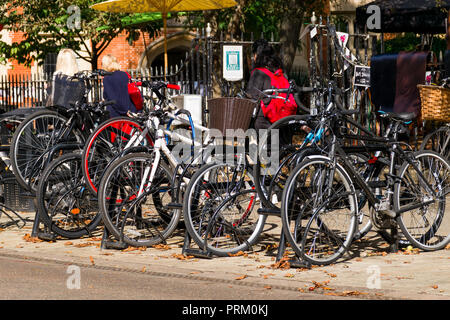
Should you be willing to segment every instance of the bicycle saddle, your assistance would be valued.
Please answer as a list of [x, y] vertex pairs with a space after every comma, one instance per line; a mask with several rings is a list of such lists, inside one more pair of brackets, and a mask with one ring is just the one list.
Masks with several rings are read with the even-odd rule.
[[396, 113], [388, 112], [383, 112], [381, 115], [381, 117], [387, 118], [391, 119], [395, 121], [402, 121], [406, 122], [411, 121], [416, 118], [416, 117], [415, 113], [411, 112]]

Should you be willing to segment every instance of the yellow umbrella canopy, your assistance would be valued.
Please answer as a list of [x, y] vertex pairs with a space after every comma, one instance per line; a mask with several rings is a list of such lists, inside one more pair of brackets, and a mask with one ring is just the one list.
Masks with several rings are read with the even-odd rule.
[[133, 13], [156, 12], [161, 12], [163, 17], [164, 31], [164, 56], [165, 66], [164, 71], [166, 75], [168, 62], [167, 57], [167, 13], [172, 12], [197, 11], [222, 9], [232, 7], [238, 5], [234, 0], [111, 0], [103, 2], [90, 6], [96, 10], [117, 13]]
[[93, 5], [92, 8], [96, 10], [102, 11], [122, 13], [132, 13], [155, 12], [159, 12], [163, 13], [185, 11], [190, 11], [211, 10], [227, 8], [235, 6], [237, 3], [233, 0], [110, 0]]

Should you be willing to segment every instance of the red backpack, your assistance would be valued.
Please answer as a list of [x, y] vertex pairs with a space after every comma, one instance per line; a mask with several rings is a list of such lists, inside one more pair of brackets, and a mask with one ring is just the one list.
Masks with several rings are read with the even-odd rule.
[[131, 99], [134, 105], [138, 111], [143, 109], [143, 98], [139, 89], [135, 83], [131, 81], [131, 75], [127, 73], [129, 80], [128, 87], [128, 91]]
[[[265, 106], [261, 100], [261, 107], [264, 115], [272, 124], [278, 120], [288, 116], [297, 114], [297, 105], [294, 98], [291, 93], [288, 100], [275, 99], [271, 99], [269, 105]], [[280, 69], [273, 73], [265, 68], [258, 68], [255, 70], [260, 70], [270, 77], [272, 87], [279, 89], [285, 89], [289, 88], [289, 82], [284, 75], [282, 70]], [[283, 93], [278, 95], [282, 96], [280, 97], [286, 98], [287, 94]]]

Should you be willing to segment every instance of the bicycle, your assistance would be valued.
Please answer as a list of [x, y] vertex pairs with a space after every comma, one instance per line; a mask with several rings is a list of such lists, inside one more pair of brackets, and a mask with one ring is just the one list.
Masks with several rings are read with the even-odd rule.
[[[188, 183], [184, 197], [183, 214], [187, 230], [190, 236], [203, 252], [211, 253], [218, 256], [226, 256], [250, 249], [257, 241], [263, 230], [267, 216], [267, 212], [261, 212], [257, 209], [266, 195], [259, 192], [262, 188], [260, 184], [264, 184], [259, 177], [260, 172], [254, 169], [253, 162], [247, 151], [230, 146], [226, 153], [235, 157], [226, 161], [220, 160], [206, 164], [199, 169]], [[261, 97], [269, 97], [275, 99], [286, 99], [278, 94], [286, 93], [288, 98], [291, 92], [299, 91], [292, 81], [288, 89], [268, 89], [261, 92]], [[251, 138], [245, 142], [245, 147], [255, 148]], [[296, 103], [303, 110], [309, 110], [301, 104], [297, 96]], [[253, 120], [259, 109], [259, 100], [255, 108]], [[303, 122], [306, 116], [300, 116]], [[262, 141], [269, 138], [265, 135]], [[303, 91], [310, 90], [310, 88], [304, 88]], [[276, 123], [282, 123], [281, 119]], [[244, 98], [245, 93], [241, 93]]]
[[[292, 171], [283, 191], [281, 213], [284, 234], [295, 253], [313, 264], [329, 264], [338, 260], [348, 249], [354, 239], [360, 204], [357, 197], [363, 197], [372, 211], [372, 216], [376, 214], [383, 216], [391, 223], [395, 220], [405, 237], [415, 246], [424, 250], [437, 250], [444, 247], [450, 240], [450, 233], [442, 235], [437, 233], [442, 224], [448, 188], [450, 165], [446, 159], [432, 151], [413, 152], [411, 148], [401, 149], [406, 145], [396, 140], [402, 123], [414, 120], [414, 114], [384, 114], [393, 124], [390, 137], [361, 136], [357, 138], [373, 143], [363, 147], [375, 152], [382, 152], [388, 155], [388, 162], [378, 154], [369, 161], [369, 165], [365, 172], [377, 169], [377, 173], [371, 176], [372, 180], [366, 181], [351, 162], [343, 147], [343, 141], [339, 128], [341, 117], [355, 112], [343, 110], [337, 106], [334, 99], [322, 113], [319, 126], [315, 128], [327, 134], [321, 136], [327, 139], [328, 147], [322, 156], [307, 157]], [[407, 218], [413, 215], [414, 211], [417, 215], [417, 221], [422, 220], [422, 234], [416, 235], [415, 226], [407, 222]], [[425, 217], [432, 205], [437, 205], [435, 217], [429, 220]], [[332, 91], [332, 96], [336, 98], [336, 93]], [[393, 232], [398, 227], [393, 225]], [[381, 175], [386, 178], [381, 180]]]
[[[175, 114], [171, 113], [171, 104], [165, 104], [165, 98], [162, 94], [161, 104], [156, 106], [154, 110], [149, 112], [145, 127], [142, 133], [136, 134], [129, 140], [138, 143], [148, 134], [155, 137], [153, 146], [148, 146], [146, 152], [138, 148], [138, 152], [134, 152], [134, 148], [124, 148], [130, 151], [126, 156], [122, 152], [106, 167], [99, 184], [98, 196], [99, 200], [99, 207], [105, 226], [114, 237], [122, 242], [134, 246], [151, 246], [165, 241], [173, 232], [178, 225], [181, 214], [179, 202], [181, 198], [184, 185], [189, 179], [192, 169], [199, 160], [199, 156], [192, 156], [193, 148], [198, 148], [202, 150], [212, 143], [213, 139], [206, 138], [205, 143], [198, 142], [193, 135], [198, 131], [206, 133], [210, 130], [200, 125], [194, 125], [188, 111], [178, 110]], [[176, 158], [172, 153], [169, 147], [170, 139], [183, 142], [189, 146], [189, 153], [191, 160], [184, 164], [181, 158]], [[167, 124], [169, 129], [171, 121], [178, 121], [191, 127], [191, 139], [168, 129], [162, 129], [160, 125]], [[169, 85], [165, 83], [158, 83], [158, 89], [164, 89]], [[188, 121], [180, 115], [188, 114]]]
[[[103, 123], [94, 130], [88, 138], [82, 152], [83, 174], [89, 188], [96, 195], [98, 191], [98, 184], [108, 164], [114, 159], [120, 156], [121, 152], [131, 147], [146, 146], [153, 146], [153, 139], [145, 125], [145, 122], [148, 117], [148, 112], [153, 109], [155, 105], [170, 104], [170, 99], [159, 90], [171, 89], [180, 90], [179, 86], [171, 84], [166, 84], [162, 82], [152, 82], [146, 81], [142, 82], [135, 79], [131, 79], [139, 86], [150, 88], [150, 96], [144, 96], [145, 100], [145, 107], [142, 113], [130, 116], [111, 119]], [[153, 101], [153, 95], [156, 95], [158, 101]]]
[[71, 109], [60, 106], [52, 106], [33, 113], [26, 118], [15, 131], [10, 148], [11, 167], [19, 184], [25, 189], [35, 193], [39, 176], [47, 165], [56, 157], [64, 152], [83, 148], [86, 138], [94, 128], [108, 117], [105, 107], [116, 102], [111, 101], [96, 103], [88, 103], [88, 96], [92, 86], [90, 82], [97, 77], [110, 74], [102, 70], [91, 72], [87, 71], [78, 73], [72, 77], [72, 81], [79, 82], [80, 91], [84, 91], [78, 101], [73, 101]]
[[[88, 189], [90, 185], [83, 172], [83, 156], [87, 154], [78, 152], [64, 155], [51, 162], [43, 172], [37, 188], [37, 203], [39, 215], [46, 226], [54, 233], [66, 238], [79, 238], [94, 231], [101, 221], [101, 216], [98, 211], [97, 193]], [[122, 129], [142, 128], [142, 118], [146, 113], [135, 115], [134, 119], [121, 117], [108, 120], [97, 127], [90, 136], [91, 142], [88, 138], [86, 145], [92, 146], [92, 142], [100, 136], [106, 138], [102, 142], [109, 142], [112, 137], [107, 154], [104, 148], [100, 159], [107, 162], [116, 151], [119, 156], [125, 154], [119, 152], [125, 143], [124, 138], [131, 139]], [[106, 136], [100, 135], [106, 131], [108, 132]], [[102, 103], [97, 106], [101, 107]], [[131, 134], [130, 130], [126, 131]]]

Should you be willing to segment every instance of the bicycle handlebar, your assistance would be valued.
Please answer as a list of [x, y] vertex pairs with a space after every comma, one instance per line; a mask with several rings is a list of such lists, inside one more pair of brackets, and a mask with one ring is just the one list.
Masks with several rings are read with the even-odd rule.
[[140, 81], [136, 79], [131, 79], [134, 81], [135, 81], [138, 86], [146, 87], [151, 89], [154, 90], [158, 90], [162, 88], [166, 88], [175, 90], [179, 90], [181, 89], [179, 85], [175, 84], [171, 84], [166, 82], [156, 81]]
[[108, 76], [113, 74], [114, 73], [110, 72], [100, 69], [92, 71], [88, 70], [85, 70], [77, 73], [72, 76], [71, 78], [84, 80], [85, 79], [90, 79], [94, 78], [98, 76]]

